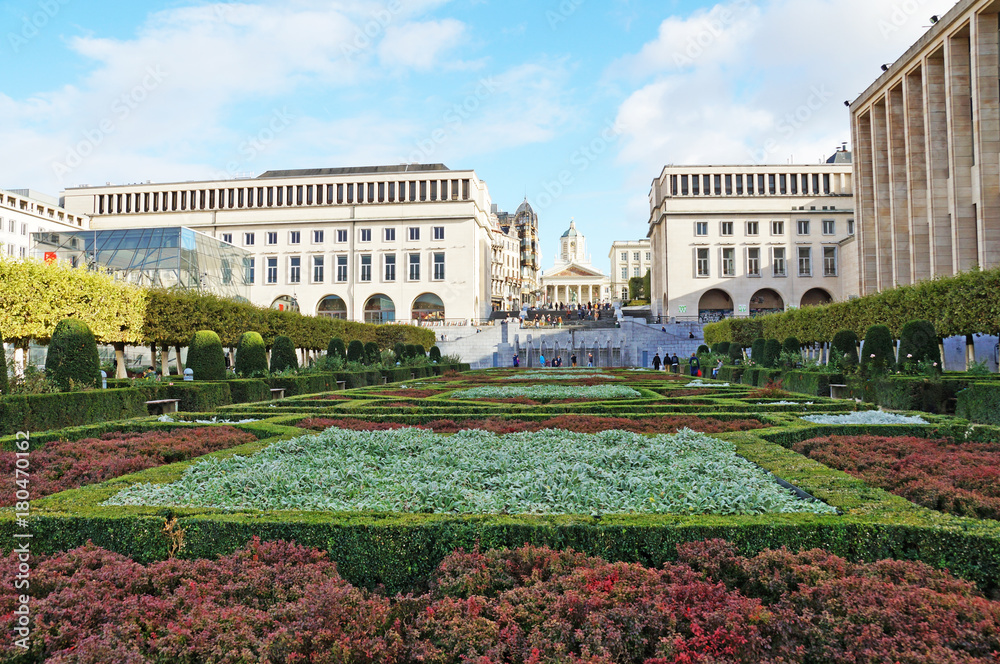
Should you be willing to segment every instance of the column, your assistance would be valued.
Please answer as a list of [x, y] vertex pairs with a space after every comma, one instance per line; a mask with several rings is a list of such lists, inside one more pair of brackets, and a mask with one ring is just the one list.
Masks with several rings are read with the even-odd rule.
[[875, 217], [877, 256], [877, 273], [878, 291], [893, 288], [892, 219], [892, 213], [890, 187], [890, 173], [888, 159], [888, 126], [886, 101], [884, 98], [874, 103], [871, 111]]
[[910, 260], [911, 252], [910, 248], [909, 181], [907, 170], [906, 119], [902, 82], [890, 90], [887, 97], [889, 165], [890, 171], [891, 240], [893, 263], [893, 287], [912, 284], [912, 268]]
[[943, 48], [929, 55], [924, 64], [924, 100], [926, 124], [925, 144], [927, 145], [930, 213], [931, 263], [932, 277], [954, 275], [952, 227], [948, 188], [950, 175], [949, 154], [949, 128], [946, 102], [944, 52]]
[[925, 126], [922, 70], [918, 69], [904, 77], [904, 97], [906, 121], [906, 154], [909, 189], [910, 252], [909, 261], [912, 268], [912, 281], [923, 281], [932, 277], [931, 264], [930, 221], [928, 207], [927, 153], [925, 139]]
[[950, 135], [948, 155], [951, 163], [953, 258], [955, 269], [960, 272], [972, 269], [978, 261], [977, 214], [972, 184], [972, 169], [975, 162], [974, 145], [975, 138], [972, 114], [971, 85], [970, 41], [969, 34], [960, 34], [949, 38], [945, 41], [946, 98]]
[[871, 109], [866, 109], [864, 113], [855, 116], [852, 129], [855, 148], [855, 161], [857, 165], [854, 170], [857, 219], [857, 227], [856, 231], [859, 256], [859, 286], [861, 295], [871, 294], [877, 291], [877, 252], [875, 236], [876, 223], [874, 201], [874, 175], [873, 170], [874, 158], [872, 154]]
[[979, 265], [984, 268], [1000, 266], [1000, 83], [997, 76], [1000, 71], [1000, 26], [997, 13], [975, 15], [972, 21], [972, 96], [975, 101], [976, 117], [973, 118], [975, 135], [977, 140], [975, 147], [978, 166], [976, 185], [978, 192], [978, 215]]

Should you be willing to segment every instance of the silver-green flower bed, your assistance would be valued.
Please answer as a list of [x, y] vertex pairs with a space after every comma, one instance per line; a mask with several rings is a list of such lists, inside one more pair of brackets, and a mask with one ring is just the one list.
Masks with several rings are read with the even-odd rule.
[[330, 429], [322, 433], [279, 442], [250, 457], [210, 458], [195, 463], [175, 483], [135, 485], [113, 496], [104, 504], [232, 509], [487, 514], [586, 514], [661, 513], [687, 514], [834, 513], [835, 509], [823, 503], [800, 500], [767, 473], [736, 454], [733, 444], [688, 430], [671, 435], [646, 436], [620, 431], [585, 434], [556, 430], [500, 435], [472, 429], [448, 437], [421, 429], [366, 432]]
[[580, 399], [603, 400], [642, 397], [641, 393], [629, 387], [620, 385], [574, 386], [554, 385], [503, 385], [497, 386], [487, 385], [479, 387], [455, 391], [449, 396], [459, 399], [501, 399], [525, 397], [535, 399]]
[[618, 378], [607, 374], [597, 373], [561, 372], [535, 372], [533, 371], [505, 377], [504, 380], [577, 380], [591, 379], [618, 380]]

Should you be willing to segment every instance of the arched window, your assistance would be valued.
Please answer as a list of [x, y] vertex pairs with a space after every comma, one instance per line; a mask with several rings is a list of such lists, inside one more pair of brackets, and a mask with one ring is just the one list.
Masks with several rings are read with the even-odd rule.
[[291, 311], [298, 312], [300, 309], [298, 302], [295, 298], [288, 296], [281, 296], [273, 301], [271, 308], [281, 311]]
[[369, 298], [366, 302], [364, 309], [364, 314], [365, 322], [377, 324], [386, 323], [395, 321], [395, 306], [392, 300], [387, 296], [380, 294], [376, 294]]
[[338, 296], [334, 295], [330, 295], [322, 299], [319, 303], [317, 309], [317, 316], [322, 317], [346, 320], [348, 316], [347, 306], [344, 300]]
[[421, 321], [425, 320], [442, 321], [445, 317], [445, 309], [444, 304], [440, 297], [432, 293], [426, 293], [419, 296], [414, 302], [412, 308], [412, 320], [416, 320]]

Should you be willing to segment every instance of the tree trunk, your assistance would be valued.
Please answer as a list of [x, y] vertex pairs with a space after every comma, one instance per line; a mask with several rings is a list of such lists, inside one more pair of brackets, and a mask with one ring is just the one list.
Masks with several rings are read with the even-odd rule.
[[176, 364], [178, 372], [178, 377], [183, 379], [184, 372], [184, 368], [181, 359], [181, 347], [178, 343], [174, 347], [176, 355]]
[[966, 335], [966, 372], [976, 363], [975, 346], [974, 337], [971, 335]]
[[151, 354], [149, 366], [151, 368], [155, 371], [157, 364], [157, 347], [155, 343], [151, 343], [149, 347], [150, 347]]
[[946, 370], [945, 355], [945, 347], [942, 338], [939, 342], [939, 352], [941, 359], [941, 369], [943, 373]]
[[165, 379], [169, 378], [169, 356], [170, 348], [168, 344], [162, 344], [160, 347], [161, 351], [160, 358], [160, 368], [162, 377]]
[[114, 344], [116, 363], [116, 378], [121, 379], [125, 379], [128, 377], [125, 363], [125, 344], [120, 342]]

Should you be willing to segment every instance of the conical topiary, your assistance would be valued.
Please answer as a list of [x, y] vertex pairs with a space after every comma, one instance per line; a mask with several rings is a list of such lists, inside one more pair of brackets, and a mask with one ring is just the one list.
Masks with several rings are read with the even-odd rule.
[[401, 342], [396, 342], [393, 347], [393, 351], [397, 361], [401, 362], [406, 359], [406, 346]]
[[888, 372], [895, 364], [895, 358], [893, 346], [893, 342], [889, 328], [883, 325], [872, 325], [866, 332], [861, 354], [861, 365], [864, 370], [871, 374]]
[[766, 340], [763, 338], [758, 338], [753, 341], [751, 348], [751, 360], [757, 365], [764, 366], [764, 359], [766, 344]]
[[915, 320], [907, 323], [901, 330], [898, 363], [898, 369], [903, 370], [914, 370], [919, 362], [936, 363], [939, 371], [941, 366], [939, 343], [934, 325], [930, 321], [922, 320]]
[[327, 356], [332, 358], [337, 357], [342, 360], [346, 360], [346, 348], [343, 340], [338, 337], [334, 337], [329, 343], [327, 352]]
[[858, 335], [852, 330], [843, 329], [838, 331], [834, 336], [831, 342], [830, 355], [830, 363], [835, 365], [842, 369], [846, 370], [857, 366], [859, 361], [858, 352]]
[[767, 339], [764, 350], [764, 359], [762, 363], [765, 368], [776, 368], [780, 357], [782, 345], [777, 339]]
[[214, 331], [205, 330], [196, 332], [189, 344], [186, 367], [192, 369], [194, 380], [224, 380], [226, 376], [225, 358], [220, 338]]
[[[87, 325], [82, 321], [67, 318], [60, 321], [54, 330], [49, 345], [45, 368], [46, 375], [62, 390], [66, 391], [74, 388], [93, 387], [100, 383], [100, 362], [95, 337]], [[4, 373], [6, 376], [6, 363], [4, 363]]]
[[441, 361], [442, 357], [440, 349], [436, 345], [431, 347], [429, 353], [429, 357], [430, 361], [436, 363]]
[[801, 352], [801, 345], [799, 341], [796, 337], [791, 336], [782, 341], [782, 351], [795, 354]]
[[728, 354], [729, 359], [731, 363], [735, 364], [737, 362], [742, 361], [743, 357], [743, 349], [736, 343], [731, 343], [729, 347]]
[[236, 374], [245, 378], [263, 376], [267, 375], [268, 367], [265, 344], [261, 335], [256, 332], [245, 332], [240, 338], [237, 347], [234, 368]]
[[364, 344], [364, 362], [366, 365], [373, 366], [377, 365], [381, 360], [381, 354], [377, 344], [373, 342], [368, 342]]
[[362, 342], [358, 340], [353, 340], [348, 344], [347, 353], [347, 358], [348, 362], [362, 363], [364, 357], [364, 346]]
[[286, 336], [276, 336], [271, 351], [270, 372], [275, 373], [298, 369], [299, 365], [294, 345], [291, 339]]

